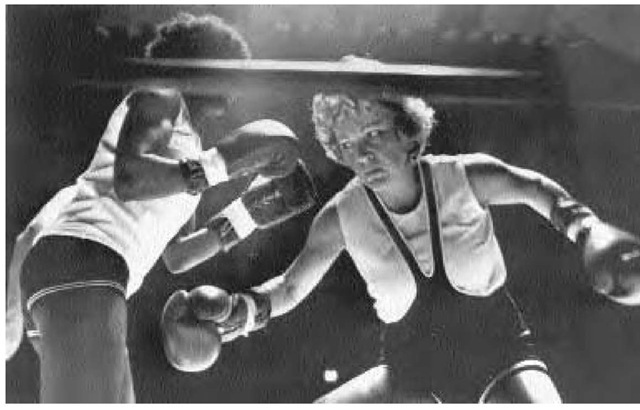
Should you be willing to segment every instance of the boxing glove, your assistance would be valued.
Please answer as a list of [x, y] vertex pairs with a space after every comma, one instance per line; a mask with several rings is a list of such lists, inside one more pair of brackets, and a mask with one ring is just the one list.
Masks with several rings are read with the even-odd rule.
[[580, 235], [579, 242], [582, 246], [585, 269], [589, 276], [596, 291], [621, 304], [633, 306], [640, 305], [640, 238], [607, 223], [597, 220], [592, 220], [588, 227]]
[[570, 197], [564, 197], [557, 200], [551, 212], [551, 221], [556, 228], [581, 247], [584, 266], [594, 289], [612, 300], [625, 305], [640, 305], [640, 238], [632, 234], [600, 220], [590, 208]]
[[191, 290], [186, 296], [186, 309], [199, 321], [207, 321], [216, 323], [222, 342], [228, 342], [242, 335], [246, 336], [251, 332], [263, 328], [270, 318], [271, 308], [269, 297], [250, 291], [243, 292], [230, 295], [222, 289], [209, 285], [202, 285]]
[[234, 201], [208, 223], [208, 228], [219, 232], [223, 249], [228, 250], [233, 246], [257, 229], [267, 229], [283, 222], [311, 208], [316, 202], [316, 194], [312, 179], [303, 163], [299, 162], [291, 173], [285, 177], [273, 179], [258, 178], [241, 197]]
[[180, 161], [180, 169], [187, 186], [187, 192], [194, 194], [199, 194], [209, 187], [233, 179], [246, 176], [261, 175], [268, 178], [278, 178], [289, 174], [295, 167], [300, 155], [296, 136], [287, 126], [277, 121], [264, 119], [249, 123], [235, 130], [230, 134], [219, 141], [215, 147], [201, 152], [197, 159], [184, 159]]
[[181, 290], [174, 292], [166, 302], [162, 313], [161, 324], [164, 351], [169, 363], [178, 370], [186, 372], [199, 372], [210, 368], [219, 356], [222, 344], [233, 340], [242, 335], [247, 336], [250, 332], [263, 328], [269, 320], [271, 311], [270, 299], [266, 296], [251, 292], [229, 295], [225, 290], [209, 285], [202, 285], [188, 292]]
[[222, 322], [229, 318], [232, 311], [233, 305], [231, 296], [224, 290], [214, 286], [208, 285], [203, 285], [195, 288], [189, 292], [187, 297], [188, 307], [199, 320], [205, 320], [217, 322]]
[[212, 366], [219, 356], [222, 342], [216, 322], [198, 319], [192, 308], [189, 298], [189, 294], [182, 289], [173, 293], [166, 302], [162, 312], [160, 324], [165, 355], [168, 361], [175, 369], [185, 372], [200, 372], [206, 370]]
[[239, 128], [221, 140], [217, 145], [217, 149], [225, 160], [227, 173], [231, 177], [258, 174], [268, 178], [278, 178], [289, 174], [294, 168], [300, 156], [297, 138], [291, 129], [285, 125], [275, 120], [264, 119], [251, 122]]

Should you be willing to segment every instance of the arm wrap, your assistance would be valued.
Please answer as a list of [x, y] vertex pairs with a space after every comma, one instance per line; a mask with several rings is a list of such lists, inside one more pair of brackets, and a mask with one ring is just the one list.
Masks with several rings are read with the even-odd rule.
[[221, 217], [214, 217], [207, 225], [207, 229], [218, 233], [219, 239], [222, 247], [225, 252], [227, 252], [234, 246], [240, 242], [240, 238], [231, 223], [227, 218]]
[[557, 230], [574, 242], [579, 242], [581, 238], [588, 232], [593, 222], [598, 220], [593, 211], [585, 205], [570, 197], [558, 198], [551, 211], [551, 222]]
[[239, 335], [248, 336], [249, 333], [265, 327], [270, 319], [271, 313], [271, 305], [269, 297], [252, 291], [245, 291], [247, 292], [233, 294], [232, 297], [233, 310], [229, 318], [219, 325], [223, 335], [231, 336], [231, 339]]

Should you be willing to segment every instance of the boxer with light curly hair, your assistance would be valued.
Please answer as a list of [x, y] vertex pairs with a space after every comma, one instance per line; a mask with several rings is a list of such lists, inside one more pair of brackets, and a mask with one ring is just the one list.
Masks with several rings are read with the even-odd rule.
[[526, 204], [584, 252], [585, 270], [596, 291], [623, 305], [640, 305], [640, 239], [601, 220], [554, 181], [537, 172], [513, 166], [487, 154], [433, 155], [426, 150], [434, 123], [434, 111], [423, 99], [407, 96], [333, 94], [316, 94], [311, 105], [315, 134], [329, 158], [354, 172], [354, 178], [321, 208], [313, 221], [304, 248], [284, 273], [246, 291], [230, 295], [220, 289], [202, 288], [175, 294], [164, 309], [170, 312], [183, 311], [178, 316], [197, 318], [190, 326], [217, 330], [223, 343], [263, 327], [298, 306], [315, 288], [342, 252], [349, 254], [365, 283], [380, 322], [380, 364], [322, 396], [317, 402], [330, 403], [357, 402], [523, 402], [556, 403], [562, 400], [534, 343], [531, 330], [506, 285], [507, 272], [489, 209], [495, 205]]

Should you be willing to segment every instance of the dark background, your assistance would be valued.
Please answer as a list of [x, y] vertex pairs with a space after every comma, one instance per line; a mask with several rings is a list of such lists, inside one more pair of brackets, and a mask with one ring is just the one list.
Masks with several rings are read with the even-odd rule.
[[[440, 123], [434, 134], [434, 151], [449, 153], [477, 151], [491, 153], [511, 163], [543, 171], [593, 207], [602, 218], [639, 234], [640, 110], [640, 9], [636, 6], [243, 6], [7, 6], [6, 235], [8, 256], [15, 236], [58, 189], [69, 184], [88, 165], [109, 115], [123, 91], [73, 86], [73, 79], [106, 59], [141, 55], [142, 46], [153, 34], [153, 26], [180, 11], [215, 12], [243, 31], [257, 58], [334, 60], [346, 54], [370, 55], [383, 61], [532, 69], [545, 73], [543, 100], [433, 99]], [[312, 295], [294, 312], [271, 323], [264, 331], [225, 346], [218, 363], [208, 371], [194, 375], [175, 372], [165, 361], [159, 341], [158, 317], [165, 300], [175, 290], [209, 282], [232, 291], [256, 284], [283, 271], [300, 249], [316, 209], [269, 231], [257, 233], [232, 251], [180, 276], [173, 276], [159, 263], [130, 302], [129, 342], [137, 397], [139, 402], [308, 402], [335, 386], [322, 380], [324, 369], [337, 369], [342, 382], [369, 366], [375, 354], [375, 320], [365, 288], [348, 257], [341, 257]], [[494, 208], [494, 220], [510, 274], [508, 283], [535, 328], [541, 348], [565, 402], [640, 402], [640, 310], [616, 305], [592, 293], [582, 275], [578, 251], [550, 228], [547, 222], [525, 208]], [[296, 131], [304, 143], [304, 154], [320, 191], [321, 205], [343, 186], [351, 175], [327, 160], [312, 135], [308, 96], [292, 88], [262, 99], [239, 100], [224, 124], [230, 128], [250, 119], [269, 117], [283, 121]], [[6, 363], [6, 402], [36, 402], [38, 389], [37, 360], [31, 347], [24, 342], [16, 356]]]

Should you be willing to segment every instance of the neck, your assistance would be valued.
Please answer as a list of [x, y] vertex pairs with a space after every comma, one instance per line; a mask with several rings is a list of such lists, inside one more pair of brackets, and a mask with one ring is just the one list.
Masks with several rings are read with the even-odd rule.
[[405, 171], [396, 175], [396, 180], [392, 183], [375, 190], [376, 194], [380, 197], [381, 200], [390, 211], [401, 214], [406, 213], [414, 209], [418, 204], [421, 198], [421, 182], [417, 163], [411, 166], [406, 168]]

